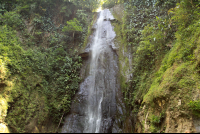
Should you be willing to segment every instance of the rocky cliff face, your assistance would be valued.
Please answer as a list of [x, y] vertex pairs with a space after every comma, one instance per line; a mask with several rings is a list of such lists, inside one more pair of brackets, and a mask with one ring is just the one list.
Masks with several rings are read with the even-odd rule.
[[113, 41], [116, 35], [110, 22], [110, 21], [114, 19], [109, 10], [107, 9], [97, 14], [97, 19], [93, 26], [93, 33], [90, 35], [88, 44], [83, 54], [81, 54], [84, 59], [83, 67], [81, 71], [81, 75], [84, 80], [80, 85], [80, 88], [73, 101], [70, 113], [67, 115], [62, 131], [63, 133], [68, 132], [72, 133], [89, 132], [100, 132], [105, 133], [118, 132], [122, 132], [123, 126], [121, 125], [123, 120], [123, 116], [125, 112], [125, 107], [123, 101], [123, 97], [120, 89], [118, 61], [118, 57], [115, 51], [116, 47]]
[[[146, 89], [145, 97], [137, 98], [136, 102], [130, 102], [140, 107], [138, 108], [131, 106], [129, 101], [128, 103], [126, 96], [131, 96], [129, 92], [132, 88], [127, 86], [130, 81], [134, 80], [132, 73], [133, 67], [133, 49], [125, 43], [128, 43], [122, 39], [121, 25], [125, 23], [122, 19], [124, 15], [124, 10], [122, 5], [118, 5], [109, 10], [116, 19], [111, 19], [105, 18], [103, 23], [110, 27], [112, 22], [115, 33], [111, 41], [107, 41], [103, 46], [107, 49], [99, 56], [105, 58], [99, 58], [98, 65], [99, 70], [95, 79], [96, 89], [105, 89], [103, 95], [103, 100], [100, 106], [102, 110], [101, 124], [101, 128], [99, 132], [134, 132], [141, 133], [145, 132], [147, 133], [151, 132], [166, 133], [179, 133], [200, 132], [200, 118], [192, 113], [187, 103], [191, 100], [199, 100], [199, 93], [198, 84], [190, 88], [186, 88], [179, 85], [181, 78], [176, 81], [175, 77], [184, 76], [197, 82], [195, 78], [199, 77], [196, 74], [190, 77], [191, 70], [181, 69], [185, 67], [179, 67], [181, 63], [174, 63], [164, 74], [161, 82], [158, 87], [162, 89], [164, 86], [164, 90], [160, 91], [158, 89], [151, 93], [152, 101], [146, 99], [148, 95], [147, 93], [149, 89]], [[80, 89], [74, 100], [70, 114], [66, 117], [65, 124], [63, 127], [62, 132], [85, 132], [87, 114], [88, 104], [93, 104], [92, 107], [99, 104], [98, 101], [92, 100], [88, 101], [91, 95], [89, 92], [90, 86], [95, 84], [93, 82], [94, 78], [90, 73], [91, 66], [92, 46], [94, 44], [95, 36], [98, 27], [97, 20], [92, 27], [93, 32], [89, 38], [89, 41], [84, 53], [80, 54], [84, 60], [84, 64], [81, 73], [81, 77], [84, 79], [80, 86]], [[107, 32], [104, 31], [109, 28], [102, 27], [102, 38], [106, 37]], [[161, 58], [157, 63], [156, 70], [157, 72], [163, 59]], [[185, 71], [185, 74], [177, 74], [181, 71]], [[199, 53], [199, 47], [194, 52]], [[101, 17], [99, 13], [97, 18]], [[95, 112], [95, 109], [91, 110]], [[182, 84], [187, 81], [182, 82]]]
[[[187, 132], [199, 133], [200, 131], [200, 119], [196, 117], [192, 116], [191, 112], [186, 109], [180, 109], [181, 105], [181, 100], [178, 101], [176, 105], [177, 106], [171, 106], [175, 103], [174, 102], [162, 100], [157, 100], [159, 101], [155, 102], [155, 107], [148, 107], [145, 105], [140, 109], [137, 116], [137, 120], [136, 125], [135, 132], [140, 133], [147, 132], [145, 133], [155, 131], [153, 132], [173, 133], [189, 133]], [[156, 117], [158, 121], [156, 123]]]
[[[179, 77], [175, 70], [182, 64], [179, 63], [174, 63], [171, 68], [168, 69], [162, 78], [162, 82], [160, 83], [159, 88], [166, 87], [160, 94], [156, 91], [150, 95], [154, 97], [153, 101], [149, 102], [144, 99], [143, 97], [138, 99], [136, 103], [140, 108], [139, 108], [138, 112], [134, 111], [138, 109], [128, 106], [128, 103], [126, 103], [126, 114], [122, 114], [124, 119], [122, 123], [123, 125], [123, 132], [132, 132], [141, 133], [145, 132], [147, 133], [151, 132], [168, 133], [186, 133], [191, 132], [200, 133], [200, 121], [198, 116], [195, 116], [189, 108], [187, 103], [191, 100], [199, 100], [199, 89], [196, 88], [196, 85], [188, 90], [186, 86], [181, 88], [178, 85], [179, 81], [175, 82], [174, 76]], [[118, 5], [110, 9], [116, 20], [111, 23], [115, 26], [115, 31], [117, 34], [115, 42], [117, 49], [116, 51], [119, 57], [119, 65], [121, 89], [126, 88], [124, 89], [134, 90], [133, 88], [127, 87], [122, 85], [126, 85], [130, 80], [135, 80], [131, 77], [132, 63], [133, 54], [130, 47], [126, 45], [126, 41], [123, 40], [121, 36], [122, 32], [119, 31], [124, 23], [122, 19], [125, 13], [122, 5]], [[191, 71], [190, 74], [184, 74], [181, 71], [181, 76], [185, 75], [188, 76], [193, 72], [190, 70], [187, 72]], [[188, 79], [193, 79], [195, 82], [194, 76], [192, 77], [188, 77]], [[157, 62], [158, 65], [161, 64], [162, 60]], [[122, 91], [124, 97], [126, 93]], [[146, 89], [147, 91], [150, 89]]]

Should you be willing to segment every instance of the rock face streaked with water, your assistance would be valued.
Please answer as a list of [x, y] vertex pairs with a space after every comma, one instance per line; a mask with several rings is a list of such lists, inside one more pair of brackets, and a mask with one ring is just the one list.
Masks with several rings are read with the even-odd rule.
[[[122, 125], [120, 129], [119, 125], [117, 125], [121, 123], [120, 118], [116, 119], [117, 116], [124, 114], [124, 105], [121, 100], [123, 99], [120, 90], [119, 80], [118, 73], [119, 72], [118, 65], [118, 55], [114, 52], [115, 46], [113, 42], [116, 35], [111, 24], [110, 20], [114, 20], [114, 18], [108, 9], [106, 9], [98, 13], [98, 17], [96, 22], [93, 27], [94, 33], [90, 36], [90, 40], [86, 51], [90, 52], [90, 56], [86, 62], [87, 67], [83, 68], [85, 73], [85, 79], [80, 85], [79, 91], [76, 95], [71, 108], [70, 114], [66, 117], [64, 125], [62, 129], [62, 133], [79, 133], [84, 132], [88, 133], [94, 132], [99, 133], [118, 132], [122, 132]], [[85, 71], [88, 69], [90, 71]]]

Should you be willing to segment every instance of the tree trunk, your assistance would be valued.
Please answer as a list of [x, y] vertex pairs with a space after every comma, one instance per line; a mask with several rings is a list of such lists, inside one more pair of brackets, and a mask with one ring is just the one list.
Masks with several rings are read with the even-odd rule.
[[73, 47], [74, 45], [74, 36], [75, 32], [73, 32]]
[[63, 114], [61, 118], [58, 126], [56, 130], [56, 133], [59, 133], [57, 132], [61, 122], [64, 114], [64, 111]]

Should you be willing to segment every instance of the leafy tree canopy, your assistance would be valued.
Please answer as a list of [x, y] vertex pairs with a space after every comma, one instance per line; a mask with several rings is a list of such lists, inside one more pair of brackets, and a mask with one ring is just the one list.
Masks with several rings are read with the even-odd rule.
[[82, 32], [83, 30], [81, 26], [80, 27], [80, 22], [75, 18], [72, 20], [67, 21], [67, 26], [64, 27], [62, 31], [65, 32], [67, 31], [72, 32]]

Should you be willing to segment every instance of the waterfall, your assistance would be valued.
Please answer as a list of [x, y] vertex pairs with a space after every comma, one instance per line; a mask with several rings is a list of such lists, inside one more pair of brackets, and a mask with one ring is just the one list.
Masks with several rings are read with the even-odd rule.
[[[100, 129], [101, 119], [101, 103], [103, 99], [103, 91], [99, 90], [95, 88], [95, 79], [98, 72], [98, 65], [102, 63], [97, 60], [103, 61], [102, 57], [103, 56], [99, 57], [103, 52], [105, 48], [103, 46], [102, 31], [102, 23], [104, 19], [104, 11], [102, 11], [101, 10], [99, 19], [97, 21], [97, 27], [94, 39], [94, 42], [91, 49], [91, 56], [90, 69], [90, 73], [89, 73], [92, 77], [93, 80], [89, 88], [88, 107], [86, 113], [87, 117], [86, 118], [86, 126], [84, 132], [93, 132], [98, 133]], [[97, 103], [94, 103], [95, 102]]]
[[[113, 41], [116, 35], [111, 24], [110, 20], [114, 20], [114, 18], [110, 12], [108, 8], [104, 10], [99, 12], [97, 20], [93, 27], [95, 29], [93, 33], [90, 37], [90, 40], [88, 44], [90, 55], [89, 59], [85, 61], [85, 65], [89, 65], [82, 70], [89, 70], [85, 77], [84, 81], [80, 84], [80, 88], [79, 92], [75, 95], [75, 100], [72, 104], [70, 114], [66, 117], [64, 125], [61, 132], [67, 133], [65, 132], [72, 133], [78, 133], [82, 132], [87, 133], [105, 133], [118, 131], [117, 124], [115, 120], [117, 111], [121, 111], [121, 106], [118, 105], [116, 101], [117, 95], [119, 95], [120, 87], [117, 75], [119, 71], [118, 66], [118, 58], [117, 54], [113, 51], [115, 46], [114, 41]], [[116, 123], [114, 126], [114, 122]], [[112, 127], [115, 126], [115, 128]]]

